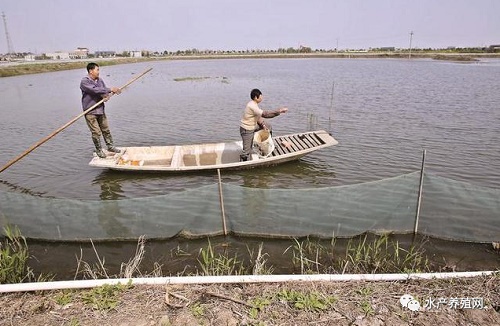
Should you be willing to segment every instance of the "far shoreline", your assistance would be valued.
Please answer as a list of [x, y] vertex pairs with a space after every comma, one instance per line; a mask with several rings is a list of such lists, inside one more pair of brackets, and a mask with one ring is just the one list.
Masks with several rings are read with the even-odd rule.
[[289, 54], [279, 53], [230, 54], [182, 55], [175, 55], [152, 57], [133, 58], [127, 57], [103, 58], [93, 58], [74, 60], [55, 60], [6, 62], [6, 63], [0, 62], [0, 77], [9, 77], [23, 75], [85, 68], [85, 63], [94, 61], [103, 66], [155, 61], [176, 60], [207, 60], [230, 59], [298, 59], [317, 58], [340, 59], [381, 59], [385, 58], [390, 59], [404, 59], [408, 60], [417, 59], [429, 59], [453, 61], [467, 63], [476, 62], [483, 58], [489, 58], [500, 59], [500, 53], [452, 53], [438, 52], [422, 53], [418, 52], [413, 54], [397, 52], [330, 52], [326, 53], [293, 53]]

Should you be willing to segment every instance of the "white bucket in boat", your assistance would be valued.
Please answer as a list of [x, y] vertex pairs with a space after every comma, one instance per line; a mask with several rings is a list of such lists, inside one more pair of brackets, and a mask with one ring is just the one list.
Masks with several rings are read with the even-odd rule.
[[274, 143], [271, 136], [270, 131], [265, 129], [263, 129], [256, 132], [254, 134], [254, 143], [259, 149], [261, 153], [260, 153], [262, 157], [267, 157], [274, 151], [275, 147]]

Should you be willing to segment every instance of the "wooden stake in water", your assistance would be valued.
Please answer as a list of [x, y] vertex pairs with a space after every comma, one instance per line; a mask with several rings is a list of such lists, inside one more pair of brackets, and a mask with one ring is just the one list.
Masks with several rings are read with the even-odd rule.
[[332, 134], [332, 116], [333, 108], [334, 90], [335, 84], [333, 81], [332, 85], [331, 100], [329, 112], [329, 133]]
[[420, 182], [418, 195], [417, 204], [416, 215], [414, 229], [414, 239], [417, 234], [418, 230], [419, 217], [420, 213], [421, 202], [423, 189], [424, 168], [425, 164], [426, 151], [424, 148], [423, 153], [421, 169]]
[[217, 169], [218, 175], [219, 192], [219, 196], [221, 208], [222, 218], [223, 231], [224, 235], [227, 235], [226, 221], [225, 214], [223, 198], [222, 187], [221, 178], [220, 169]]
[[[55, 131], [38, 142], [32, 146], [30, 148], [14, 159], [12, 160], [0, 169], [0, 173], [2, 172], [26, 156], [31, 152], [40, 146], [44, 143], [49, 140], [68, 127], [81, 117], [83, 116], [101, 104], [108, 99], [103, 99], [77, 116]], [[120, 86], [120, 90], [122, 90], [135, 81], [143, 76], [147, 73], [152, 70], [152, 67], [141, 74], [131, 80], [121, 87]]]
[[332, 117], [333, 106], [334, 92], [335, 83], [333, 81], [332, 86], [331, 99], [329, 115], [329, 121], [331, 121]]

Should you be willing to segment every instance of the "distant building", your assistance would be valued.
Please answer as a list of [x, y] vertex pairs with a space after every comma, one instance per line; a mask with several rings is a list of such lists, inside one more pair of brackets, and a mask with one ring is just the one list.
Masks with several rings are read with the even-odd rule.
[[138, 58], [142, 57], [142, 51], [130, 51], [130, 57], [134, 57]]
[[393, 52], [395, 51], [395, 47], [382, 47], [378, 50], [382, 51], [386, 51], [391, 52], [391, 51]]
[[77, 48], [75, 51], [69, 52], [58, 51], [49, 53], [45, 53], [45, 56], [53, 60], [59, 60], [80, 59], [86, 59], [88, 56], [89, 50], [86, 48]]
[[114, 51], [95, 51], [95, 56], [99, 58], [111, 57], [115, 57], [116, 56], [116, 52]]
[[45, 52], [45, 56], [53, 60], [69, 60], [70, 58], [70, 53], [68, 52], [56, 51], [58, 52], [46, 53]]
[[491, 45], [487, 48], [487, 52], [500, 52], [500, 44], [496, 45]]
[[86, 59], [88, 56], [89, 52], [88, 48], [80, 47], [78, 47], [75, 51], [71, 52], [70, 55], [71, 59]]
[[28, 54], [24, 56], [24, 60], [27, 61], [35, 61], [36, 59], [36, 58], [34, 54]]
[[309, 47], [300, 45], [299, 48], [299, 52], [302, 53], [308, 53], [312, 52], [312, 49]]

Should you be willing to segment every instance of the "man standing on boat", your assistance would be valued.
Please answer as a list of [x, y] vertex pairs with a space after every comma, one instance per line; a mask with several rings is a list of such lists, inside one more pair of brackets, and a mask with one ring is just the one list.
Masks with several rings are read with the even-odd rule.
[[[103, 99], [106, 101], [113, 94], [120, 94], [121, 92], [120, 88], [114, 87], [108, 88], [99, 76], [99, 64], [91, 62], [87, 66], [88, 75], [82, 78], [80, 85], [80, 88], [82, 92], [82, 106], [84, 111], [91, 107]], [[112, 153], [119, 153], [120, 151], [114, 146], [107, 119], [104, 108], [106, 107], [103, 102], [84, 116], [91, 133], [97, 156], [104, 159], [107, 155], [103, 152], [100, 139], [102, 134], [108, 151]]]
[[262, 92], [258, 89], [253, 89], [250, 94], [251, 100], [247, 104], [244, 110], [240, 126], [240, 133], [242, 138], [243, 148], [242, 152], [240, 155], [240, 161], [249, 161], [252, 151], [254, 133], [262, 129], [266, 129], [272, 132], [272, 126], [263, 118], [272, 118], [288, 111], [288, 108], [284, 107], [273, 111], [264, 110], [260, 109], [258, 105], [263, 99]]

